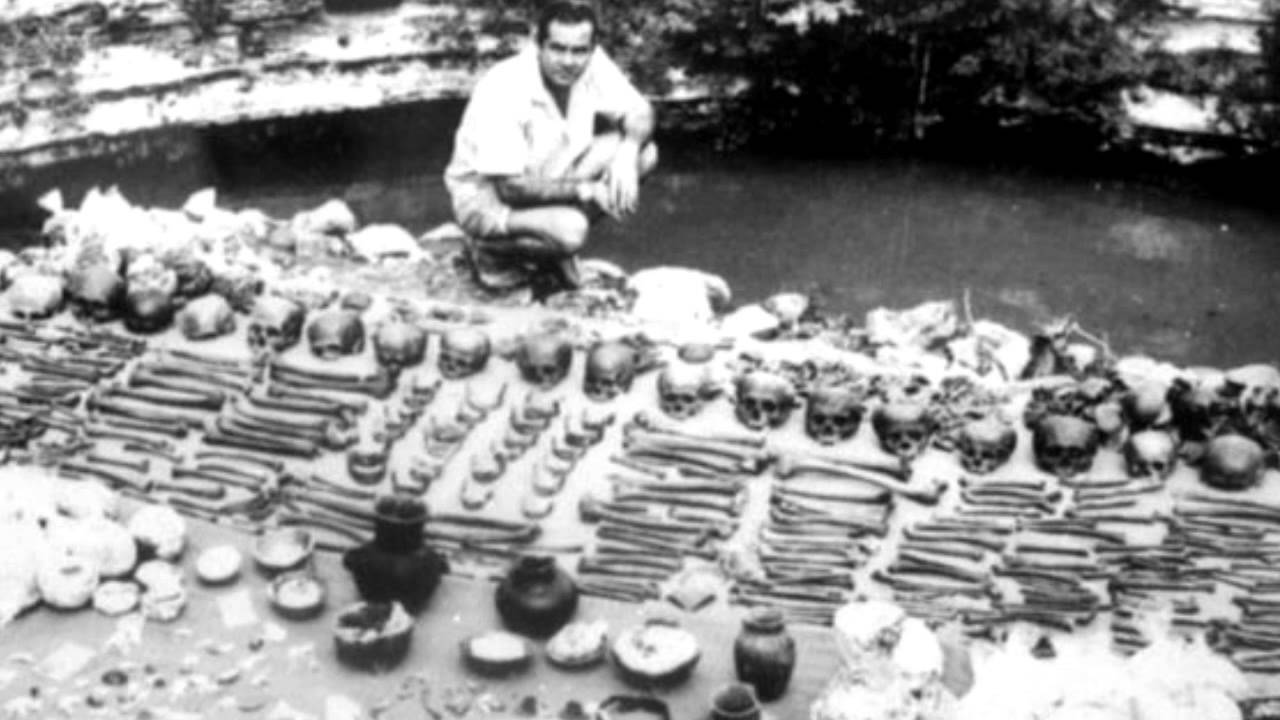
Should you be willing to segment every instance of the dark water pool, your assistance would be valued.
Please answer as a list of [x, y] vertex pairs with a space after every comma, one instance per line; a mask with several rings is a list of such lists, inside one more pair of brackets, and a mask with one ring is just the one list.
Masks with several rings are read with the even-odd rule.
[[[759, 299], [779, 290], [814, 291], [829, 309], [858, 315], [878, 305], [905, 307], [930, 299], [958, 298], [969, 289], [974, 311], [1028, 331], [1037, 322], [1070, 313], [1121, 351], [1143, 351], [1183, 364], [1232, 364], [1280, 357], [1280, 217], [1197, 196], [1126, 184], [915, 161], [879, 160], [813, 162], [742, 159], [697, 161], [670, 151], [661, 170], [644, 189], [642, 210], [625, 224], [602, 226], [594, 236], [588, 254], [611, 258], [629, 269], [659, 264], [696, 266], [725, 276], [739, 301]], [[378, 127], [298, 156], [278, 152], [271, 157], [213, 143], [168, 175], [127, 173], [114, 179], [137, 202], [176, 204], [206, 182], [218, 185], [224, 205], [258, 207], [282, 216], [332, 197], [345, 198], [365, 221], [396, 221], [418, 233], [448, 219], [447, 200], [439, 174], [447, 157], [455, 108], [447, 108], [416, 136]], [[75, 200], [88, 178], [63, 177]]]

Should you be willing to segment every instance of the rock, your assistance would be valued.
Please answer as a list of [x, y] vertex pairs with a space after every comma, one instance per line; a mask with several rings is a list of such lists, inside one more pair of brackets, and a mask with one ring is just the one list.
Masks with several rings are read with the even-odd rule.
[[631, 313], [635, 321], [660, 328], [672, 334], [704, 334], [709, 323], [715, 318], [717, 310], [729, 302], [730, 289], [723, 279], [696, 269], [676, 267], [656, 267], [638, 271], [627, 280], [627, 289], [634, 297]]
[[297, 228], [305, 233], [314, 233], [323, 235], [340, 236], [349, 235], [355, 231], [357, 223], [354, 213], [345, 202], [335, 199], [330, 199], [318, 207], [308, 211], [304, 211], [295, 215], [292, 222]]
[[778, 293], [765, 300], [762, 306], [778, 318], [784, 326], [791, 326], [798, 322], [801, 318], [810, 308], [810, 299], [802, 293]]
[[873, 344], [926, 349], [955, 336], [959, 330], [959, 320], [954, 301], [935, 301], [923, 303], [913, 308], [897, 311], [884, 308], [877, 308], [867, 313], [866, 326], [869, 341]]
[[731, 337], [752, 337], [772, 332], [780, 327], [781, 323], [777, 316], [764, 309], [761, 305], [753, 304], [742, 307], [721, 319], [720, 328], [723, 333]]
[[410, 233], [398, 225], [392, 224], [374, 224], [365, 227], [349, 235], [347, 240], [355, 257], [371, 262], [375, 262], [388, 258], [395, 258], [415, 262], [421, 258], [424, 253]]

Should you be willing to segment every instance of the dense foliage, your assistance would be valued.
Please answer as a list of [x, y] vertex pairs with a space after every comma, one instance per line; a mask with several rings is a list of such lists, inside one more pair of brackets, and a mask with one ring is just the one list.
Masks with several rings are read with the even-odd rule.
[[614, 45], [656, 91], [672, 78], [656, 73], [672, 66], [686, 68], [693, 77], [742, 88], [734, 121], [723, 125], [733, 142], [768, 139], [816, 138], [826, 145], [918, 140], [939, 124], [994, 128], [1050, 125], [1096, 145], [1124, 134], [1119, 93], [1139, 80], [1144, 66], [1137, 41], [1150, 21], [1165, 10], [1163, 0], [817, 0], [605, 0]]
[[[1066, 150], [1102, 147], [1131, 136], [1120, 98], [1127, 89], [1148, 85], [1185, 93], [1215, 93], [1225, 96], [1224, 111], [1237, 117], [1240, 106], [1276, 96], [1280, 59], [1270, 63], [1270, 76], [1248, 70], [1261, 64], [1229, 53], [1205, 53], [1181, 58], [1150, 51], [1149, 33], [1155, 21], [1177, 11], [1164, 0], [599, 0], [605, 19], [606, 43], [647, 90], [663, 95], [674, 89], [709, 91], [718, 98], [733, 97], [711, 124], [721, 145], [778, 142], [790, 147], [810, 141], [828, 150], [927, 140], [932, 136], [1049, 139]], [[525, 13], [535, 0], [470, 0], [506, 20]], [[1272, 32], [1263, 44], [1277, 58], [1275, 36]]]

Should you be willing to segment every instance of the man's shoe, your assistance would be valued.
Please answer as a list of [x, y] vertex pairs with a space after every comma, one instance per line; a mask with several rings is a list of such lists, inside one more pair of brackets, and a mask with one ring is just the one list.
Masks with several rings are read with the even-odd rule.
[[519, 262], [504, 261], [503, 259], [485, 251], [475, 239], [469, 238], [466, 243], [467, 258], [475, 283], [488, 292], [501, 293], [513, 291], [529, 284], [530, 279], [529, 274]]

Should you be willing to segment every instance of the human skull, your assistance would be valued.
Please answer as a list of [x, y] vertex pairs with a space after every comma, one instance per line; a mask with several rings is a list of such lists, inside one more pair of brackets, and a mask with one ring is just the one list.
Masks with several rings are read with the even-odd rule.
[[425, 356], [428, 337], [426, 330], [420, 326], [400, 319], [396, 319], [378, 326], [373, 335], [373, 343], [376, 358], [381, 365], [393, 370], [398, 370], [420, 364]]
[[1033, 449], [1037, 467], [1059, 477], [1068, 477], [1087, 472], [1091, 467], [1100, 442], [1099, 433], [1093, 424], [1079, 417], [1057, 414], [1050, 414], [1041, 419], [1033, 429]]
[[365, 329], [359, 313], [340, 309], [327, 310], [315, 317], [307, 327], [307, 340], [312, 353], [318, 357], [328, 359], [357, 354], [363, 351], [365, 340]]
[[900, 458], [909, 459], [918, 456], [927, 447], [936, 427], [935, 420], [926, 403], [908, 401], [898, 401], [884, 404], [876, 408], [872, 416], [872, 424], [881, 447], [885, 451]]
[[659, 375], [657, 383], [659, 408], [665, 414], [676, 419], [688, 419], [698, 414], [702, 409], [709, 395], [710, 385], [705, 366], [687, 363], [682, 361], [673, 361], [665, 367]]
[[255, 350], [269, 349], [274, 352], [281, 352], [299, 343], [306, 313], [303, 306], [289, 299], [277, 296], [262, 296], [255, 300], [248, 329], [248, 344]]
[[184, 298], [195, 298], [204, 295], [210, 291], [214, 280], [213, 274], [209, 267], [204, 261], [194, 257], [185, 256], [170, 260], [166, 264], [174, 271], [177, 281], [176, 296]]
[[109, 264], [95, 263], [77, 269], [69, 276], [68, 293], [75, 315], [81, 319], [100, 323], [109, 322], [115, 319], [120, 312], [125, 293], [125, 284], [123, 278]]
[[849, 386], [833, 385], [821, 385], [808, 392], [805, 416], [805, 431], [813, 440], [823, 445], [832, 445], [855, 436], [858, 430], [865, 412], [865, 408], [863, 395]]
[[1280, 406], [1280, 369], [1271, 364], [1257, 363], [1232, 369], [1226, 373], [1226, 382], [1231, 393], [1236, 397], [1239, 409], [1252, 419], [1259, 420], [1271, 415], [1274, 409]]
[[491, 352], [491, 343], [488, 335], [481, 329], [469, 327], [450, 328], [443, 334], [438, 361], [438, 367], [442, 376], [449, 380], [466, 378], [483, 371], [487, 365]]
[[1166, 395], [1179, 436], [1185, 441], [1204, 442], [1214, 435], [1225, 425], [1231, 410], [1231, 402], [1220, 394], [1218, 385], [1204, 378], [1176, 378]]
[[219, 337], [233, 332], [236, 326], [234, 312], [227, 300], [220, 295], [207, 294], [187, 302], [179, 314], [179, 326], [182, 333], [188, 340], [199, 340]]
[[61, 309], [64, 297], [64, 284], [61, 277], [42, 273], [27, 273], [14, 278], [4, 295], [10, 312], [15, 317], [25, 320], [48, 318]]
[[987, 474], [997, 469], [1009, 460], [1017, 446], [1017, 434], [1012, 425], [992, 416], [971, 420], [961, 426], [957, 439], [957, 448], [960, 454], [960, 464], [966, 471], [981, 475]]
[[173, 320], [175, 309], [171, 293], [158, 288], [145, 287], [136, 290], [131, 287], [126, 294], [125, 302], [124, 323], [127, 329], [134, 333], [149, 334], [158, 332], [168, 327]]
[[516, 354], [516, 362], [521, 375], [525, 381], [540, 389], [547, 390], [559, 384], [568, 374], [572, 365], [573, 351], [568, 341], [555, 333], [543, 333], [524, 338]]
[[596, 343], [587, 354], [583, 384], [583, 391], [589, 399], [598, 402], [609, 401], [630, 389], [636, 373], [637, 356], [635, 350], [625, 342], [615, 340]]
[[737, 378], [735, 390], [735, 416], [745, 426], [754, 430], [769, 428], [779, 428], [787, 422], [797, 402], [795, 389], [791, 381], [780, 375], [765, 371], [754, 371], [741, 375]]
[[1168, 388], [1163, 384], [1152, 382], [1145, 382], [1133, 386], [1122, 396], [1121, 405], [1125, 419], [1131, 431], [1141, 431], [1167, 422], [1170, 412], [1167, 400]]
[[1167, 478], [1175, 469], [1177, 457], [1177, 443], [1170, 433], [1160, 430], [1149, 429], [1133, 433], [1127, 440], [1123, 449], [1127, 473], [1134, 478], [1148, 477]]
[[1244, 490], [1255, 486], [1261, 478], [1265, 459], [1264, 449], [1257, 442], [1244, 436], [1235, 434], [1228, 434], [1212, 438], [1207, 445], [1201, 467], [1201, 479], [1206, 485], [1223, 490]]

